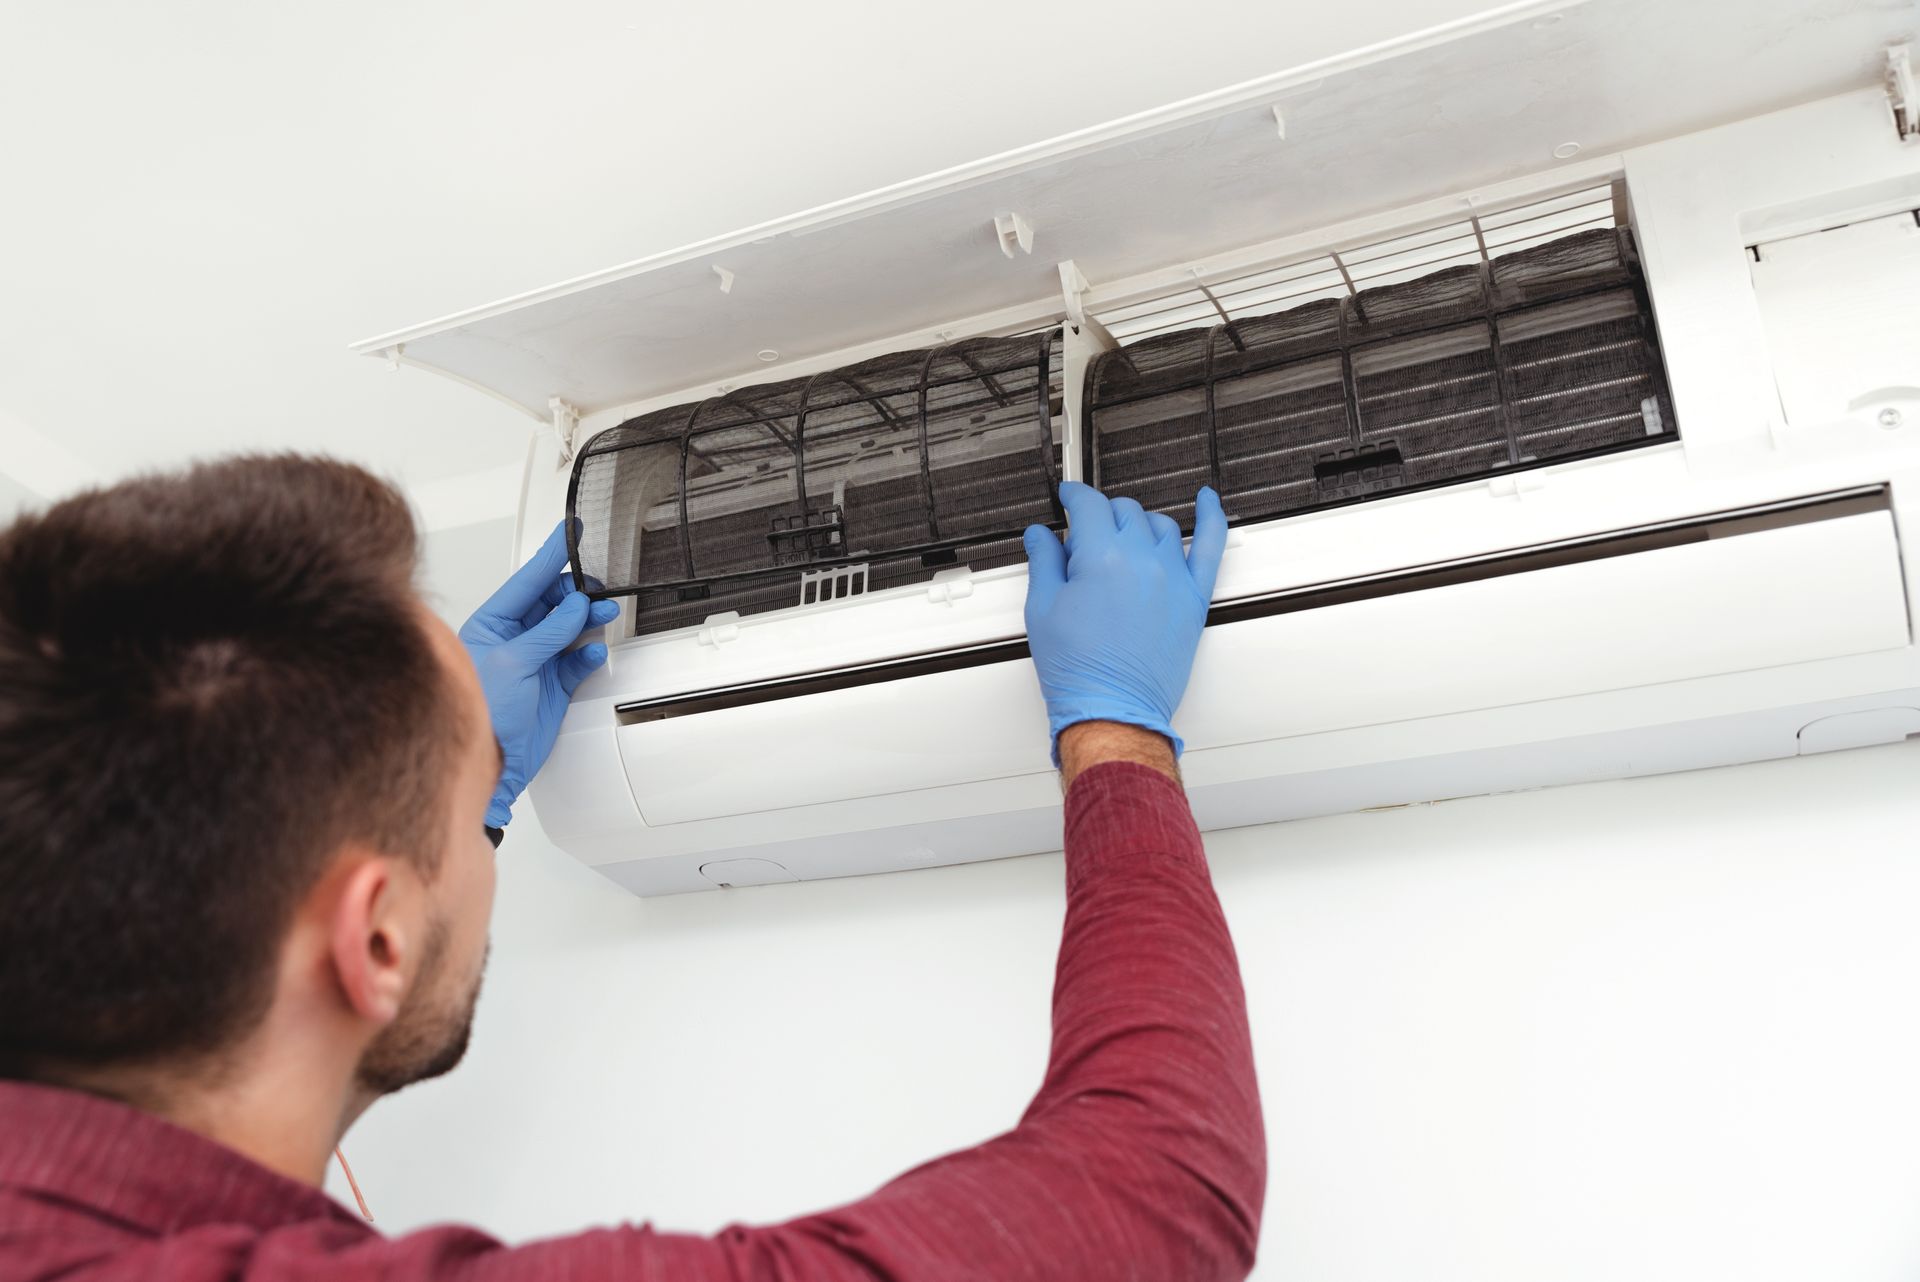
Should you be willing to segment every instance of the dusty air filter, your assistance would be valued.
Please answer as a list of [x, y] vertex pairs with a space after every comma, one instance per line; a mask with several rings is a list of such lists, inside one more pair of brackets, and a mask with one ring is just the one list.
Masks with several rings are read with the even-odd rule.
[[695, 625], [716, 612], [757, 613], [922, 581], [954, 563], [986, 568], [1023, 560], [1021, 534], [1029, 523], [1061, 524], [1057, 495], [1061, 367], [1058, 329], [1037, 335], [973, 340], [927, 350], [897, 353], [801, 379], [740, 389], [720, 397], [649, 412], [596, 435], [576, 459], [567, 512], [578, 519], [572, 550], [581, 586], [596, 596], [635, 596], [638, 634]]
[[1354, 286], [1360, 268], [1340, 261], [1336, 296], [1203, 328], [1180, 328], [1135, 341], [1096, 359], [1087, 373], [1086, 475], [1110, 494], [1126, 494], [1191, 526], [1193, 497], [1200, 484], [1213, 484], [1234, 521], [1261, 519], [1423, 487], [1483, 477], [1506, 469], [1671, 440], [1677, 435], [1643, 279], [1627, 228], [1607, 225], [1506, 252], [1488, 252], [1487, 233], [1475, 227], [1464, 262], [1376, 287]]

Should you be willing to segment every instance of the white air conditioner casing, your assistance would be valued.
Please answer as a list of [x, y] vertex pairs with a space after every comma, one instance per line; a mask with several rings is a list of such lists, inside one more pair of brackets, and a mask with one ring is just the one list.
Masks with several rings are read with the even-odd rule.
[[[1915, 36], [1911, 12], [1836, 3], [1816, 18], [1790, 2], [1619, 3], [1524, 4], [357, 345], [472, 382], [548, 424], [531, 449], [518, 552], [527, 556], [566, 510], [572, 453], [596, 433], [646, 410], [966, 335], [1065, 325], [1065, 460], [1077, 468], [1081, 373], [1107, 339], [1099, 320], [1217, 277], [1621, 179], [1660, 333], [1678, 441], [1233, 528], [1191, 684], [1178, 716], [1186, 785], [1203, 828], [1827, 751], [1920, 734], [1920, 673], [1904, 539], [1920, 522], [1920, 145], [1901, 139], [1879, 79], [1887, 45]], [[582, 687], [530, 795], [557, 844], [636, 893], [653, 894], [949, 864], [1056, 848], [1060, 802], [1037, 684], [1021, 649], [1025, 569], [958, 566], [927, 583], [641, 636], [609, 635], [611, 661]], [[1806, 309], [1829, 306], [1867, 338], [1815, 342]], [[1872, 222], [1830, 252], [1804, 240]]]

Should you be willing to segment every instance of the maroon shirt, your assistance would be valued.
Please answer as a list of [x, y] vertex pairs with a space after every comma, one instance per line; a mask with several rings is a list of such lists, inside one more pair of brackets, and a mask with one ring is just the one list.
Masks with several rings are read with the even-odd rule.
[[140, 1279], [160, 1282], [412, 1279], [707, 1282], [901, 1282], [926, 1279], [1177, 1282], [1243, 1278], [1252, 1265], [1264, 1189], [1265, 1144], [1237, 963], [1183, 793], [1162, 775], [1136, 763], [1105, 763], [1081, 774], [1066, 800], [1067, 909], [1056, 979], [1050, 1064], [1039, 1093], [1013, 1131], [917, 1168], [849, 1206], [769, 1227], [731, 1227], [710, 1238], [624, 1225], [511, 1248], [472, 1228], [438, 1227], [388, 1239], [317, 1189], [266, 1170], [237, 1152], [117, 1103], [50, 1087], [0, 1082], [0, 1282]]

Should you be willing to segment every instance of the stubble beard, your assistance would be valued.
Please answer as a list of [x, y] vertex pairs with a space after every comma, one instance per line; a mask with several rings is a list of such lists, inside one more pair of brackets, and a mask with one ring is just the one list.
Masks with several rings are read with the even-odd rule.
[[391, 1094], [407, 1086], [446, 1074], [461, 1062], [468, 1047], [485, 965], [484, 954], [481, 970], [465, 993], [451, 1000], [438, 992], [441, 971], [447, 965], [449, 934], [445, 921], [437, 920], [429, 930], [419, 977], [393, 1022], [378, 1035], [368, 1047], [356, 1069], [356, 1079], [363, 1090], [376, 1097]]

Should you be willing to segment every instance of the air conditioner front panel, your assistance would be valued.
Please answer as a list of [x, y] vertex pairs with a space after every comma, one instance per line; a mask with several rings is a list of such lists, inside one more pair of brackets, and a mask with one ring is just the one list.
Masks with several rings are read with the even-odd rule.
[[1579, 695], [1904, 647], [1910, 637], [1893, 516], [1883, 510], [1368, 600], [1208, 628], [1177, 725], [1191, 748], [1204, 749]]
[[[1767, 529], [1703, 524], [1692, 542], [1483, 576], [1441, 586], [1379, 589], [1375, 596], [1210, 625], [1175, 727], [1198, 751], [1903, 648], [1911, 638], [1893, 513], [1812, 503]], [[645, 822], [659, 826], [1048, 773], [1046, 719], [1030, 664], [1017, 656], [939, 671], [878, 670], [818, 675], [802, 694], [774, 687], [644, 708], [617, 731], [622, 760]], [[743, 775], [757, 781], [749, 799], [738, 785]], [[1624, 530], [1617, 541], [1650, 535]]]
[[[1030, 774], [1050, 774], [1047, 721], [1031, 663], [1013, 660], [914, 677], [908, 695], [901, 682], [884, 681], [622, 726], [618, 732], [620, 749], [642, 816], [651, 827]], [[757, 781], [749, 793], [739, 787], [742, 776]]]

